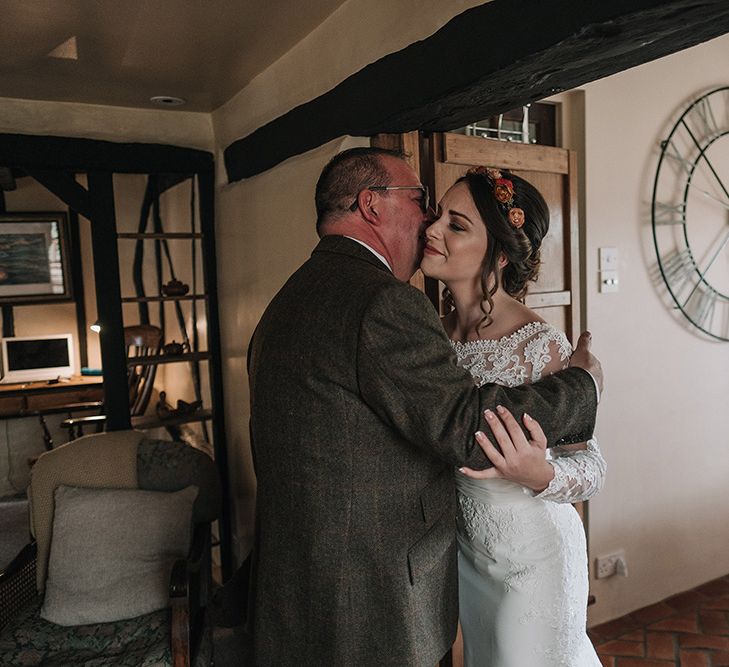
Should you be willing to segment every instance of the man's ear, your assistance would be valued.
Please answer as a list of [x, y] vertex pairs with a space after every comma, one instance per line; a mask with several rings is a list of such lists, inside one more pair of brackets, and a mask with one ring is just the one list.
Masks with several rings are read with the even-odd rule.
[[379, 198], [374, 191], [365, 189], [358, 194], [358, 204], [361, 216], [369, 223], [375, 225], [380, 225], [379, 206]]

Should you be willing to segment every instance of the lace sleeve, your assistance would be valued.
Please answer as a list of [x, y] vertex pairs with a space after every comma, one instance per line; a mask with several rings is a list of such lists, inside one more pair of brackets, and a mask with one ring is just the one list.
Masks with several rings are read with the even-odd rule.
[[554, 469], [555, 475], [547, 488], [535, 497], [558, 503], [573, 503], [586, 500], [590, 498], [600, 491], [604, 482], [607, 466], [599, 448], [597, 441], [594, 437], [587, 442], [587, 448], [583, 450], [570, 451], [555, 447], [550, 450], [551, 456], [550, 462]]

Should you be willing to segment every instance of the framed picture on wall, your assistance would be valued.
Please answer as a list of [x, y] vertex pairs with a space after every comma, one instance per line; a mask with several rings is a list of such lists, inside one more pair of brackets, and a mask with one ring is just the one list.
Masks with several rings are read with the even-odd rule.
[[0, 213], [0, 304], [17, 305], [58, 301], [68, 301], [72, 299], [68, 244], [68, 220], [65, 212], [33, 213]]

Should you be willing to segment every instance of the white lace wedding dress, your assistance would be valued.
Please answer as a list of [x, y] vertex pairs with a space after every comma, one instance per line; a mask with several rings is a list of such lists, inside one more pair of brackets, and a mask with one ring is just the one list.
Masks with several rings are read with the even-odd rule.
[[[556, 473], [548, 488], [538, 495], [515, 483], [500, 479], [474, 480], [456, 472], [460, 511], [458, 521], [460, 619], [464, 638], [465, 667], [600, 667], [601, 664], [585, 632], [588, 589], [588, 571], [584, 528], [576, 511], [570, 503], [588, 499], [602, 487], [606, 466], [595, 439], [589, 441], [586, 449], [571, 452], [554, 448], [547, 453]], [[549, 324], [534, 322], [499, 340], [481, 340], [464, 343], [452, 342], [460, 366], [470, 371], [478, 385], [493, 383], [511, 386], [532, 382], [566, 366], [572, 349], [564, 334]]]

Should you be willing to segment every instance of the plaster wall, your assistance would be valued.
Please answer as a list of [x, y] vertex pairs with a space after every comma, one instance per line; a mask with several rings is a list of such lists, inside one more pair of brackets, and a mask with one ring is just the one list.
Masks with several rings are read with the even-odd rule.
[[[729, 343], [711, 341], [688, 328], [683, 318], [666, 307], [664, 293], [653, 281], [655, 259], [650, 222], [650, 200], [660, 144], [688, 103], [701, 93], [727, 84], [726, 73], [715, 65], [729, 60], [729, 40], [726, 36], [593, 83], [584, 88], [586, 279], [587, 324], [594, 334], [594, 349], [606, 371], [606, 386], [599, 412], [597, 432], [609, 466], [606, 488], [590, 503], [590, 550], [592, 558], [624, 547], [630, 575], [591, 582], [598, 603], [589, 610], [592, 625], [619, 616], [729, 572], [729, 416], [725, 407], [729, 389]], [[598, 248], [605, 246], [618, 247], [620, 290], [617, 294], [598, 293]]]

